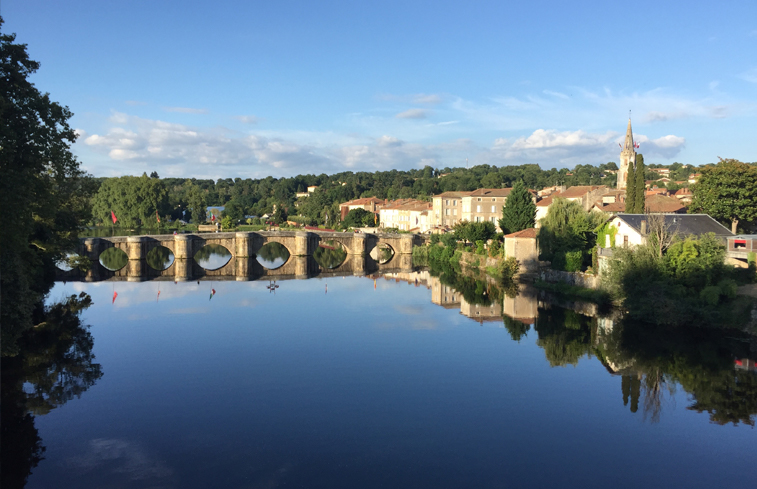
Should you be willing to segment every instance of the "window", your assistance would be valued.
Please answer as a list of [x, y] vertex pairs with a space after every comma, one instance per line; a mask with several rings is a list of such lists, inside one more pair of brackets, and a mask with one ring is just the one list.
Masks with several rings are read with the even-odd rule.
[[623, 246], [626, 247], [628, 246], [628, 235], [624, 235], [623, 238]]
[[451, 201], [453, 202], [452, 204], [453, 206], [457, 206], [457, 201], [455, 200]]
[[476, 206], [477, 208], [476, 212], [481, 212], [481, 205], [478, 205]]
[[449, 205], [449, 200], [445, 200], [445, 205]]
[[445, 209], [445, 215], [450, 215], [450, 209]]
[[496, 218], [492, 216], [491, 219], [490, 217], [491, 222], [496, 224]]
[[480, 216], [476, 216], [476, 218], [475, 222], [481, 222], [481, 218]]
[[455, 215], [456, 217], [457, 213], [457, 209], [454, 209], [453, 211], [453, 215]]
[[492, 202], [496, 202], [496, 198], [492, 198]]
[[492, 205], [491, 208], [491, 212], [494, 213], [496, 212], [496, 206]]
[[478, 199], [477, 197], [477, 201], [480, 202], [483, 200], [479, 197]]

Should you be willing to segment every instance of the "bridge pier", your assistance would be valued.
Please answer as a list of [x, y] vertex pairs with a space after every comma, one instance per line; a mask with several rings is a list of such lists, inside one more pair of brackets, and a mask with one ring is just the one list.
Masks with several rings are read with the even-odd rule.
[[[366, 235], [362, 233], [355, 233], [353, 237], [349, 252], [350, 254], [363, 256], [366, 255], [366, 247], [367, 243], [366, 239]], [[364, 264], [362, 268], [364, 271]]]
[[235, 248], [234, 252], [236, 257], [240, 257], [245, 258], [253, 256], [252, 248], [253, 242], [253, 233], [249, 232], [237, 232], [235, 235]]
[[410, 234], [402, 234], [400, 238], [400, 249], [398, 250], [399, 254], [412, 254], [412, 251], [414, 239], [414, 235]]

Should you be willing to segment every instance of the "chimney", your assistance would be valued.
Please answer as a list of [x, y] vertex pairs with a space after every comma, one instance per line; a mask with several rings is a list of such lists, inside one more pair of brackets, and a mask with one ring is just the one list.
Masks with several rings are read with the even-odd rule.
[[641, 223], [641, 233], [642, 235], [646, 235], [647, 233], [647, 222], [646, 220], [642, 220]]

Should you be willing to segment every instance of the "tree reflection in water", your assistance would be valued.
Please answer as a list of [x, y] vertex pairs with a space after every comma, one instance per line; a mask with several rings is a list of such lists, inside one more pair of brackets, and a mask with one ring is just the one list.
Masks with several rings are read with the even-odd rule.
[[226, 265], [231, 260], [231, 252], [221, 245], [213, 244], [207, 244], [195, 253], [194, 260], [203, 268], [207, 270], [216, 270]]
[[370, 251], [369, 256], [374, 260], [380, 264], [386, 264], [391, 260], [394, 255], [394, 250], [390, 246], [383, 243], [379, 243]]
[[271, 242], [264, 245], [257, 254], [257, 261], [263, 266], [268, 269], [275, 269], [280, 267], [288, 261], [290, 254], [287, 248], [283, 244], [275, 242]]
[[163, 246], [157, 246], [148, 252], [146, 258], [147, 264], [156, 270], [162, 271], [170, 267], [174, 260], [174, 255], [169, 249]]
[[108, 270], [115, 271], [119, 270], [128, 264], [128, 256], [123, 250], [113, 247], [111, 247], [102, 252], [99, 257], [99, 260], [103, 267], [107, 268]]
[[32, 470], [42, 460], [45, 449], [34, 425], [34, 415], [44, 415], [75, 397], [79, 397], [103, 375], [100, 364], [94, 363], [93, 338], [86, 326], [81, 325], [80, 313], [91, 305], [91, 298], [84, 292], [46, 309], [41, 323], [26, 332], [19, 342], [20, 349], [18, 355], [2, 357], [2, 447], [1, 468], [4, 488], [23, 487]]
[[331, 240], [320, 243], [318, 247], [313, 254], [315, 260], [323, 269], [333, 269], [339, 267], [345, 260], [347, 256], [347, 252], [339, 242]]
[[[610, 373], [620, 376], [623, 404], [634, 414], [641, 408], [643, 418], [653, 423], [660, 420], [667, 406], [674, 403], [676, 389], [683, 389], [692, 398], [686, 409], [708, 414], [711, 421], [718, 424], [745, 424], [754, 426], [757, 415], [757, 372], [734, 368], [735, 359], [757, 357], [757, 346], [754, 337], [735, 331], [657, 327], [615, 319], [591, 317], [557, 306], [539, 307], [534, 327], [538, 335], [536, 344], [544, 350], [546, 360], [554, 367], [577, 364], [581, 358], [597, 357]], [[503, 296], [513, 297], [518, 289], [505, 285], [495, 286], [485, 281], [462, 275], [456, 267], [446, 265], [443, 270], [430, 268], [430, 275], [439, 277], [440, 282], [453, 288], [470, 304], [488, 305], [502, 300]], [[503, 325], [514, 341], [519, 341], [530, 331], [530, 326], [503, 314]]]

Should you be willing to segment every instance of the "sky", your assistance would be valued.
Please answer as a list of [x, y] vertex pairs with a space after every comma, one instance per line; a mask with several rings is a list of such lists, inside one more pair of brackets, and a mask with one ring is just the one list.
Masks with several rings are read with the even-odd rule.
[[86, 170], [96, 176], [138, 175], [156, 170], [161, 177], [242, 178], [415, 168], [538, 163], [544, 169], [617, 161], [629, 116], [647, 164], [680, 162], [699, 165], [717, 161], [718, 157], [757, 162], [757, 1], [717, 2], [567, 2], [389, 1], [373, 2], [301, 1], [100, 1], [2, 0], [3, 33], [15, 33], [41, 67], [31, 78], [37, 87], [74, 112], [71, 122], [80, 136], [72, 148]]

